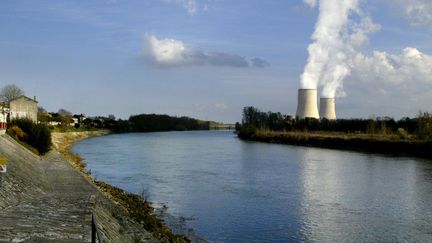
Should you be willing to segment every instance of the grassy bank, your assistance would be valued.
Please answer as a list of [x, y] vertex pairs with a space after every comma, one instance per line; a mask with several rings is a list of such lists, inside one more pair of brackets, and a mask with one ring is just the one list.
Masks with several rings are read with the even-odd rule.
[[174, 234], [170, 228], [164, 224], [163, 220], [158, 217], [154, 214], [154, 209], [149, 202], [142, 197], [125, 191], [119, 188], [110, 185], [103, 182], [94, 180], [91, 176], [85, 169], [85, 165], [79, 155], [70, 152], [74, 142], [90, 137], [106, 135], [111, 132], [107, 130], [100, 130], [98, 131], [64, 133], [53, 133], [53, 142], [58, 151], [61, 153], [80, 171], [101, 191], [118, 205], [125, 209], [128, 217], [140, 223], [144, 229], [150, 232], [156, 238], [164, 242], [190, 242], [187, 238], [183, 236]]
[[401, 139], [396, 135], [381, 135], [361, 134], [326, 132], [277, 132], [273, 131], [255, 130], [257, 131], [246, 133], [239, 133], [239, 137], [243, 139], [262, 142], [284, 144], [305, 146], [326, 148], [342, 150], [348, 150], [375, 153], [404, 156], [411, 156], [432, 159], [432, 142], [415, 140]]

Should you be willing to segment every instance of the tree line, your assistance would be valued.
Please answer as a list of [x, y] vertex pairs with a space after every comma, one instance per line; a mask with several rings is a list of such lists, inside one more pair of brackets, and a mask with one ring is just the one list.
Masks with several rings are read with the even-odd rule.
[[113, 129], [116, 132], [145, 132], [168, 131], [174, 131], [197, 130], [209, 130], [210, 126], [210, 122], [206, 121], [203, 121], [187, 117], [175, 117], [167, 115], [153, 114], [140, 114], [131, 116], [128, 120], [118, 120], [115, 125]]
[[253, 133], [258, 129], [276, 131], [322, 131], [333, 132], [356, 133], [379, 134], [399, 134], [401, 138], [407, 138], [412, 135], [421, 140], [432, 140], [432, 114], [427, 112], [419, 112], [418, 116], [414, 118], [410, 118], [406, 117], [398, 120], [388, 117], [383, 117], [364, 119], [342, 119], [332, 120], [322, 119], [320, 120], [311, 118], [301, 119], [296, 119], [295, 117], [283, 115], [278, 112], [263, 112], [253, 106], [244, 107], [242, 117], [242, 122], [236, 124], [236, 130], [243, 133]]

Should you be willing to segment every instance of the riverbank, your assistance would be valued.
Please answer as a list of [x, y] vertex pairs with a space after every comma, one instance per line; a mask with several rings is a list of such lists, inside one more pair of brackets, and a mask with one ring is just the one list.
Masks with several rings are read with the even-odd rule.
[[111, 200], [92, 183], [73, 167], [58, 150], [54, 149], [43, 156], [36, 155], [21, 145], [8, 135], [1, 135], [0, 140], [0, 156], [9, 160], [7, 173], [2, 173], [2, 185], [0, 189], [0, 242], [91, 242], [91, 214], [95, 214], [99, 224], [98, 226], [105, 242], [160, 242], [145, 230], [141, 223], [131, 219], [126, 210]]
[[413, 140], [405, 140], [401, 139], [395, 135], [385, 135], [356, 134], [321, 132], [288, 132], [258, 131], [246, 134], [238, 134], [239, 138], [252, 141], [257, 141], [261, 142], [315, 147], [344, 150], [392, 155], [403, 156], [409, 156], [423, 158], [432, 159], [432, 142]]
[[53, 146], [57, 150], [77, 169], [87, 175], [89, 174], [84, 171], [85, 166], [78, 154], [73, 154], [70, 150], [74, 143], [81, 140], [92, 137], [102, 136], [110, 134], [112, 132], [109, 130], [98, 130], [96, 131], [70, 132], [54, 132], [51, 134]]
[[123, 209], [128, 219], [138, 222], [145, 230], [150, 232], [155, 238], [160, 240], [163, 242], [188, 242], [189, 240], [183, 236], [174, 234], [172, 233], [171, 229], [164, 224], [162, 219], [154, 215], [154, 209], [146, 199], [138, 195], [129, 193], [119, 188], [110, 185], [103, 182], [94, 180], [89, 172], [85, 170], [85, 164], [82, 160], [79, 155], [72, 153], [71, 149], [74, 143], [80, 140], [91, 137], [100, 136], [111, 134], [109, 130], [101, 130], [99, 131], [78, 132], [58, 133], [52, 133], [53, 143], [57, 150], [61, 152], [82, 175], [99, 189], [103, 194], [117, 205]]

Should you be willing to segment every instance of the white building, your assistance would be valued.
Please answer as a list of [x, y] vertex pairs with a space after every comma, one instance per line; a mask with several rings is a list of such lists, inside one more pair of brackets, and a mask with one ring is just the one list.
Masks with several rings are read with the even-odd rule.
[[0, 134], [3, 134], [5, 131], [7, 127], [7, 117], [9, 112], [9, 108], [2, 104], [0, 104]]
[[17, 98], [16, 98], [11, 101], [10, 102], [10, 118], [11, 120], [21, 118], [27, 118], [37, 123], [37, 116], [38, 110], [36, 98], [32, 99], [25, 96], [21, 96]]

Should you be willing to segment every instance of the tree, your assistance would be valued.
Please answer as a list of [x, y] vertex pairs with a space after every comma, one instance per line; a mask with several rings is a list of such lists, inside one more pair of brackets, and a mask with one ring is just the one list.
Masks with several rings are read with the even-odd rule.
[[418, 126], [417, 124], [417, 129], [416, 134], [417, 132], [417, 138], [421, 140], [432, 140], [432, 114], [427, 112], [421, 112], [420, 110], [418, 117], [417, 116], [417, 120]]
[[49, 123], [50, 119], [50, 115], [49, 114], [43, 107], [39, 106], [38, 109], [37, 118], [38, 116], [38, 121], [42, 123]]
[[60, 124], [62, 129], [64, 129], [70, 125], [72, 123], [73, 123], [72, 113], [64, 109], [59, 109], [58, 113], [60, 117], [61, 124]]
[[3, 87], [0, 92], [0, 100], [5, 103], [9, 105], [10, 101], [23, 95], [24, 95], [24, 91], [16, 85], [14, 84], [10, 84]]
[[59, 109], [58, 114], [61, 116], [68, 116], [72, 117], [72, 113], [69, 111], [65, 109]]

